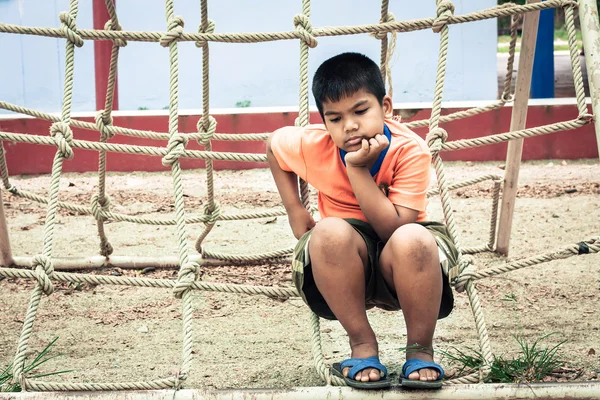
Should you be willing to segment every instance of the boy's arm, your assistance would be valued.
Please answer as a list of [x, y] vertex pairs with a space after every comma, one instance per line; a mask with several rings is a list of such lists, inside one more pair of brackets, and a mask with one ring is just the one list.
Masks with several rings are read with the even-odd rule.
[[301, 203], [298, 188], [298, 178], [296, 174], [292, 172], [284, 171], [280, 166], [271, 148], [271, 143], [274, 133], [272, 133], [267, 140], [267, 159], [270, 169], [288, 216], [289, 223], [292, 229], [294, 236], [298, 239], [315, 226], [315, 222], [310, 214]]
[[369, 141], [363, 140], [363, 148], [346, 156], [347, 170], [348, 176], [361, 210], [378, 235], [383, 241], [387, 241], [397, 228], [405, 224], [415, 222], [420, 211], [393, 204], [379, 188], [370, 174], [368, 166], [369, 160], [377, 158], [380, 152], [390, 144], [384, 135], [378, 135]]

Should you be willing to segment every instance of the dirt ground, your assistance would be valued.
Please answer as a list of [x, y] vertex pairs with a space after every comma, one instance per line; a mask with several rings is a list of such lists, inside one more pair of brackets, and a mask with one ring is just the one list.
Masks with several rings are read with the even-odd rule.
[[[154, 380], [174, 373], [180, 365], [182, 332], [181, 306], [170, 290], [101, 285], [77, 288], [56, 282], [54, 295], [42, 299], [29, 348], [34, 354], [57, 336], [56, 352], [63, 354], [44, 366], [43, 371], [70, 369], [74, 372], [44, 379], [79, 382], [108, 382]], [[196, 292], [194, 296], [194, 325], [195, 357], [191, 374], [185, 388], [279, 388], [322, 385], [312, 362], [308, 311], [300, 299], [281, 301], [259, 296]], [[550, 347], [566, 339], [559, 352], [566, 365], [548, 380], [596, 380], [600, 369], [600, 256], [595, 254], [551, 262], [477, 282], [494, 352], [509, 357], [519, 349], [514, 335], [522, 335], [531, 343], [546, 334], [555, 333], [541, 343]], [[600, 165], [597, 160], [569, 161], [556, 160], [522, 164], [509, 261], [545, 252], [600, 234]], [[165, 217], [172, 212], [171, 177], [167, 173], [112, 174], [107, 180], [112, 212]], [[251, 254], [291, 246], [295, 243], [285, 217], [218, 223], [204, 244], [207, 250], [238, 254]], [[280, 199], [267, 169], [240, 171], [216, 171], [215, 191], [226, 213], [281, 209]], [[176, 255], [175, 227], [159, 227], [112, 222], [105, 229], [117, 255], [159, 256]], [[33, 282], [24, 279], [0, 280], [0, 371], [13, 359]], [[41, 252], [45, 206], [3, 193], [14, 256], [30, 256]], [[488, 238], [491, 186], [489, 182], [454, 192], [453, 202], [463, 246], [481, 245]], [[97, 255], [98, 242], [94, 218], [61, 210], [53, 254], [63, 256]], [[477, 348], [477, 334], [466, 294], [456, 294], [455, 311], [437, 324], [435, 344], [437, 350]], [[401, 314], [372, 309], [368, 314], [380, 341], [381, 359], [396, 376], [403, 362], [406, 331]], [[258, 266], [206, 268], [204, 279], [220, 282], [291, 286], [290, 265], [262, 265]], [[60, 200], [88, 205], [98, 182], [95, 174], [65, 174], [61, 181]], [[325, 359], [329, 364], [347, 357], [350, 351], [343, 331], [337, 322], [321, 321]], [[207, 194], [203, 172], [186, 171], [183, 180], [187, 212], [200, 213]], [[447, 176], [455, 181], [490, 173], [503, 174], [497, 163], [460, 163], [447, 163]], [[49, 176], [13, 177], [11, 182], [20, 189], [47, 196]], [[506, 258], [491, 254], [475, 256], [477, 268], [506, 263]], [[442, 219], [439, 198], [432, 198], [429, 209], [431, 219]], [[148, 277], [174, 278], [176, 271], [168, 270], [149, 273]], [[204, 225], [190, 225], [190, 248]], [[104, 274], [140, 275], [140, 271], [105, 269]], [[448, 360], [441, 360], [451, 376], [456, 366]]]

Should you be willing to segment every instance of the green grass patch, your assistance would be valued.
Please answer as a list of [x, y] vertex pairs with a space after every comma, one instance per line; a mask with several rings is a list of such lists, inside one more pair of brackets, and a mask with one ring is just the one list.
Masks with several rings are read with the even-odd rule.
[[[55, 337], [29, 364], [26, 357], [24, 361], [24, 373], [30, 374], [41, 366], [54, 358], [61, 356], [62, 354], [49, 355], [51, 350], [59, 337]], [[12, 369], [14, 364], [10, 363], [0, 374], [0, 392], [20, 392], [22, 389], [19, 383], [13, 381]], [[36, 378], [67, 373], [73, 370], [63, 370], [61, 371], [57, 371], [45, 373], [37, 373], [33, 375], [28, 375], [29, 378]]]
[[[520, 351], [514, 358], [505, 358], [505, 356], [494, 356], [489, 375], [485, 379], [485, 383], [526, 383], [539, 382], [554, 370], [564, 365], [558, 354], [559, 349], [566, 341], [565, 339], [552, 347], [542, 346], [542, 342], [554, 333], [539, 337], [531, 344], [520, 336], [513, 336], [519, 345]], [[466, 352], [455, 347], [448, 351], [438, 351], [443, 357], [458, 365], [458, 371], [455, 378], [461, 377], [477, 371], [485, 365], [481, 351], [466, 347]]]

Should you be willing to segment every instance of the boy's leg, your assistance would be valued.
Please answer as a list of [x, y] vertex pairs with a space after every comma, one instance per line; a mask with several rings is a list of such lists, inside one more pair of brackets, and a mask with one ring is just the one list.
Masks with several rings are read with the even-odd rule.
[[[405, 320], [407, 328], [407, 359], [417, 358], [426, 361], [433, 361], [433, 353], [432, 340], [440, 308], [443, 284], [437, 244], [432, 234], [423, 226], [416, 224], [407, 224], [397, 229], [387, 242], [380, 256], [381, 271], [388, 287], [397, 295]], [[436, 380], [439, 374], [437, 370], [425, 368], [410, 374], [407, 379]]]
[[[317, 287], [329, 307], [348, 334], [353, 357], [363, 358], [378, 355], [378, 347], [375, 335], [367, 319], [365, 303], [365, 283], [368, 276], [368, 256], [367, 247], [362, 237], [348, 222], [338, 218], [325, 218], [316, 224], [312, 232], [309, 244], [309, 252], [314, 280]], [[378, 370], [369, 368], [358, 373], [353, 379], [364, 382], [380, 380], [380, 374]], [[348, 369], [344, 369], [344, 374], [348, 374]]]

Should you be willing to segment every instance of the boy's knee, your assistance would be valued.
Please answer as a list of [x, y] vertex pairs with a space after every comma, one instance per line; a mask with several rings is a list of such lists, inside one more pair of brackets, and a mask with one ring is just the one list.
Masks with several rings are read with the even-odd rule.
[[426, 228], [418, 224], [413, 223], [404, 225], [397, 229], [389, 239], [388, 243], [396, 259], [413, 260], [409, 263], [401, 263], [412, 265], [421, 269], [426, 268], [432, 258], [436, 256], [438, 251], [437, 244], [432, 234]]
[[328, 217], [318, 222], [313, 229], [310, 238], [310, 244], [311, 248], [320, 249], [324, 249], [329, 247], [347, 244], [352, 238], [354, 230], [347, 222], [342, 219], [333, 217]]

